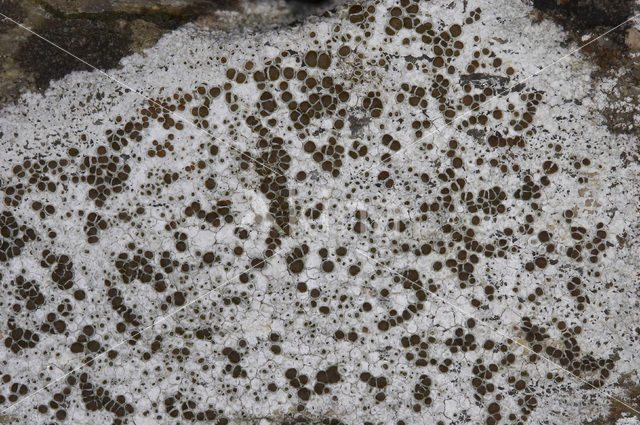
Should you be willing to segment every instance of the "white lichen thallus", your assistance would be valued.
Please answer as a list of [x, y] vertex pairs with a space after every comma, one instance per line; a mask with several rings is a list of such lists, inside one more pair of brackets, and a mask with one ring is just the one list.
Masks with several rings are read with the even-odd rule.
[[[214, 134], [197, 126], [189, 119], [175, 112], [169, 110], [164, 106], [153, 99], [145, 95], [141, 90], [134, 88], [120, 80], [90, 64], [67, 50], [36, 33], [29, 28], [1, 13], [2, 17], [34, 35], [118, 84], [128, 89], [187, 124], [192, 126], [199, 132], [208, 137], [215, 138]], [[558, 63], [639, 16], [639, 14], [628, 19], [585, 44], [520, 81], [515, 86], [524, 83], [552, 67]], [[206, 297], [215, 291], [220, 289], [236, 279], [238, 275], [209, 290], [177, 309], [168, 314], [161, 317], [140, 331], [142, 333]], [[530, 352], [530, 348], [518, 342], [517, 338], [513, 338], [487, 323], [474, 317], [450, 301], [433, 293], [429, 293], [433, 297], [446, 304], [453, 309], [468, 317], [473, 318], [493, 332], [502, 337], [510, 339]], [[37, 390], [24, 397], [19, 401], [4, 409], [3, 413], [8, 412], [73, 373], [81, 369], [89, 363], [84, 363], [69, 372]], [[424, 141], [446, 128], [446, 126], [435, 129], [426, 136], [404, 146], [401, 150], [390, 155], [389, 159], [395, 155], [409, 153], [408, 148]], [[512, 86], [485, 100], [476, 107], [457, 117], [451, 124], [468, 115], [484, 105], [509, 92]], [[604, 388], [597, 388], [588, 382], [563, 368], [548, 357], [535, 353], [555, 367], [564, 371], [578, 380], [606, 394]], [[400, 275], [396, 271], [378, 262], [363, 251], [357, 248], [357, 251], [369, 261], [388, 270], [393, 274]], [[377, 168], [383, 164], [378, 163], [350, 175], [352, 179]], [[95, 355], [93, 362], [118, 346], [122, 345], [128, 340], [124, 340], [110, 347], [101, 354]], [[609, 397], [634, 412], [640, 415], [639, 411], [615, 397], [609, 395]], [[282, 175], [278, 171], [250, 157], [249, 160], [269, 169], [277, 175]], [[328, 191], [333, 194], [344, 194], [340, 187], [333, 187]], [[282, 248], [271, 257], [276, 258], [286, 249]], [[239, 153], [243, 153], [233, 146], [227, 145], [230, 149]], [[352, 50], [357, 52], [357, 47]], [[360, 45], [365, 41], [361, 40]]]

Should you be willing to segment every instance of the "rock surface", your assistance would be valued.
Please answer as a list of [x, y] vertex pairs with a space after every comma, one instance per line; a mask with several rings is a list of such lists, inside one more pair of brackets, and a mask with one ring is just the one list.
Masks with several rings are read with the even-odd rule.
[[74, 72], [52, 82], [44, 93], [28, 92], [0, 111], [0, 326], [3, 344], [0, 350], [0, 420], [29, 424], [325, 424], [329, 425], [490, 424], [640, 424], [640, 295], [637, 282], [640, 265], [640, 166], [632, 67], [637, 58], [614, 36], [585, 47], [580, 55], [568, 54], [598, 36], [599, 27], [566, 32], [535, 8], [508, 0], [448, 1], [372, 0], [338, 6], [323, 16], [267, 30], [241, 28], [230, 33], [190, 23], [167, 33], [144, 53], [124, 57], [110, 79], [97, 72]]
[[[227, 30], [236, 30], [240, 27], [256, 27], [287, 23], [307, 14], [320, 10], [317, 6], [303, 7], [288, 4], [281, 1], [195, 0], [0, 0], [0, 13], [44, 36], [54, 43], [100, 69], [116, 68], [121, 58], [130, 54], [139, 53], [153, 45], [163, 34], [187, 22], [197, 21], [200, 25]], [[74, 71], [87, 70], [87, 66], [70, 56], [61, 55], [53, 46], [4, 18], [0, 23], [0, 56], [3, 60], [0, 64], [0, 106], [15, 101], [23, 92], [47, 89], [49, 82]]]
[[634, 27], [627, 30], [626, 39], [625, 37], [625, 42], [627, 46], [630, 50], [640, 50], [640, 29]]
[[180, 15], [215, 11], [220, 9], [221, 7], [226, 8], [233, 7], [233, 2], [237, 6], [239, 2], [232, 0], [222, 0], [218, 1], [212, 0], [42, 0], [42, 4], [46, 5], [55, 9], [60, 12], [68, 15], [81, 14], [102, 14], [110, 12], [124, 14], [146, 14], [156, 12], [164, 14], [173, 14]]

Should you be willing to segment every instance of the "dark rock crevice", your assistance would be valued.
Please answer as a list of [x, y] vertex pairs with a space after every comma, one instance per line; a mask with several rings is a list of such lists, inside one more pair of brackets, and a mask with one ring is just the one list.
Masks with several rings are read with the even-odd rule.
[[132, 39], [130, 31], [112, 24], [97, 21], [91, 22], [78, 19], [51, 19], [35, 31], [43, 37], [31, 35], [22, 46], [16, 55], [16, 59], [21, 68], [25, 71], [33, 74], [37, 89], [47, 89], [51, 80], [56, 80], [74, 71], [87, 71], [92, 69], [72, 56], [62, 52], [51, 44], [52, 43], [70, 52], [96, 67], [102, 69], [107, 69], [116, 67], [122, 57], [130, 53], [129, 47]]
[[599, 27], [615, 27], [634, 14], [635, 0], [533, 0], [533, 4], [535, 8], [543, 12], [551, 14], [566, 30], [587, 30]]

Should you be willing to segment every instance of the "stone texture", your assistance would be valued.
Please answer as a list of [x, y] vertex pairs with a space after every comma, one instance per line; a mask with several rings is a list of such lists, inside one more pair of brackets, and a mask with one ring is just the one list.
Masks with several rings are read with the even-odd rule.
[[[319, 9], [287, 4], [283, 1], [259, 2], [231, 0], [0, 0], [0, 12], [13, 20], [22, 24], [98, 68], [107, 69], [116, 67], [123, 56], [141, 52], [154, 45], [163, 34], [184, 24], [195, 21], [198, 25], [233, 31], [242, 28], [288, 23], [300, 16]], [[15, 100], [22, 94], [29, 91], [46, 90], [50, 82], [74, 71], [87, 70], [86, 66], [8, 20], [1, 20], [0, 26], [0, 107]]]
[[106, 12], [129, 14], [161, 13], [170, 14], [188, 14], [196, 12], [200, 13], [208, 11], [232, 7], [239, 2], [232, 0], [223, 0], [219, 1], [207, 0], [43, 0], [44, 3], [64, 13], [69, 14], [88, 13], [92, 14], [99, 13], [108, 13]]
[[640, 29], [633, 27], [628, 30], [626, 35], [625, 42], [627, 46], [630, 50], [640, 50]]
[[350, 4], [290, 28], [230, 33], [187, 25], [166, 35], [143, 55], [127, 56], [114, 74], [153, 100], [126, 90], [100, 73], [79, 72], [51, 83], [45, 95], [29, 94], [0, 112], [0, 173], [3, 208], [0, 217], [0, 321], [3, 407], [26, 424], [160, 424], [209, 423], [241, 425], [328, 424], [529, 424], [638, 424], [638, 340], [639, 179], [638, 144], [633, 135], [610, 132], [601, 111], [613, 106], [612, 117], [638, 106], [622, 94], [632, 89], [630, 67], [636, 59], [614, 39], [603, 39], [584, 55], [569, 54], [602, 31], [566, 33], [546, 18], [532, 24], [524, 2], [481, 0], [476, 2], [371, 0], [364, 4]]

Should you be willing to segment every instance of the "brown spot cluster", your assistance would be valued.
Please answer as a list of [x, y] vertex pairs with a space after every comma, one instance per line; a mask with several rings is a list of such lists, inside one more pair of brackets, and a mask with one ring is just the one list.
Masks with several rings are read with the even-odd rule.
[[593, 355], [589, 353], [584, 353], [579, 344], [577, 338], [582, 332], [582, 328], [578, 325], [571, 327], [564, 321], [559, 320], [556, 324], [556, 328], [561, 332], [560, 344], [553, 346], [545, 346], [545, 354], [570, 372], [587, 380], [589, 384], [597, 388], [602, 387], [610, 376], [616, 362], [611, 358], [597, 358]]
[[351, 158], [355, 160], [361, 157], [365, 157], [368, 153], [368, 149], [366, 145], [362, 144], [359, 140], [355, 140], [352, 144], [351, 148], [349, 149], [348, 154]]
[[[130, 331], [130, 338], [128, 341], [131, 345], [135, 345], [137, 340], [141, 339], [141, 334], [136, 330], [142, 323], [142, 317], [135, 313], [133, 309], [125, 305], [123, 295], [119, 289], [111, 287], [107, 291], [107, 298], [112, 308], [124, 321], [119, 321], [116, 325], [116, 331], [119, 333], [125, 333], [130, 325], [134, 329]], [[107, 286], [111, 286], [109, 281]]]
[[15, 319], [12, 317], [8, 320], [7, 326], [9, 333], [4, 342], [5, 347], [11, 350], [12, 352], [17, 354], [23, 350], [34, 348], [40, 340], [39, 334], [29, 329], [23, 328], [19, 326], [15, 323]]
[[128, 178], [131, 171], [130, 167], [122, 158], [124, 157], [113, 155], [107, 155], [107, 151], [106, 147], [102, 146], [97, 148], [98, 156], [86, 156], [79, 168], [81, 175], [79, 178], [77, 176], [72, 179], [87, 183], [94, 186], [88, 193], [89, 198], [92, 199], [97, 207], [102, 207], [109, 196], [115, 194], [122, 192], [125, 187], [124, 185]]
[[[448, 346], [451, 353], [474, 351], [478, 348], [475, 338], [472, 332], [465, 332], [464, 328], [459, 327], [454, 330], [454, 336], [446, 339], [444, 342], [446, 346]], [[467, 326], [472, 330], [475, 326], [475, 320], [470, 318], [467, 322]]]
[[[231, 347], [223, 347], [222, 354], [227, 357], [228, 362], [230, 363], [225, 366], [224, 371], [225, 373], [229, 373], [234, 378], [247, 378], [247, 372], [242, 367], [239, 363], [241, 362], [243, 357], [242, 353]], [[240, 340], [238, 345], [240, 349], [245, 349], [248, 343], [244, 340]]]
[[379, 376], [377, 377], [368, 372], [362, 372], [360, 375], [360, 380], [367, 383], [374, 391], [377, 391], [374, 397], [377, 402], [381, 402], [386, 399], [386, 395], [383, 390], [388, 384], [387, 379], [383, 376]]
[[198, 410], [196, 402], [185, 397], [181, 392], [178, 392], [164, 400], [164, 404], [167, 414], [173, 418], [181, 418], [188, 421], [204, 421], [216, 424], [217, 425], [226, 425], [230, 422], [226, 417], [222, 416], [222, 412], [214, 409]]
[[429, 343], [433, 344], [437, 341], [433, 336], [423, 339], [419, 334], [413, 334], [409, 336], [403, 336], [401, 339], [402, 348], [408, 349], [404, 357], [409, 361], [413, 361], [416, 366], [421, 367], [426, 367], [429, 363], [429, 354], [428, 356]]
[[38, 201], [34, 201], [31, 205], [32, 209], [35, 211], [39, 211], [39, 215], [42, 220], [43, 220], [54, 215], [55, 211], [55, 207], [54, 206], [49, 204], [45, 205]]
[[[19, 275], [13, 282], [17, 291], [16, 297], [20, 300], [25, 301], [25, 308], [30, 311], [37, 309], [45, 303], [44, 296], [40, 290], [40, 285], [33, 280], [25, 280], [24, 275]], [[14, 305], [14, 312], [19, 312], [21, 307], [18, 305]]]
[[74, 276], [73, 263], [68, 255], [63, 254], [57, 255], [48, 250], [44, 250], [42, 253], [42, 257], [41, 266], [47, 268], [52, 268], [51, 277], [53, 281], [60, 290], [68, 290], [72, 288], [74, 284]]
[[164, 292], [167, 288], [166, 280], [163, 274], [156, 272], [152, 262], [156, 253], [151, 251], [138, 249], [134, 255], [130, 258], [128, 252], [123, 252], [118, 255], [114, 265], [119, 272], [123, 283], [128, 284], [132, 283], [135, 279], [143, 283], [153, 283], [154, 289], [158, 292]]
[[373, 22], [375, 22], [375, 17], [376, 7], [373, 5], [363, 5], [355, 4], [349, 6], [348, 10], [349, 20], [351, 23], [356, 24], [363, 30], [365, 30], [365, 36], [370, 36], [371, 32], [367, 31]]
[[66, 322], [58, 317], [56, 313], [51, 312], [46, 315], [46, 321], [41, 325], [40, 330], [45, 333], [53, 334], [57, 334], [64, 333], [67, 328]]
[[338, 177], [340, 174], [340, 168], [342, 168], [345, 149], [342, 145], [338, 144], [336, 139], [334, 137], [330, 137], [327, 143], [318, 147], [313, 141], [307, 141], [304, 145], [304, 151], [311, 154], [314, 161], [321, 165], [322, 170], [328, 172], [334, 177]]
[[592, 233], [593, 236], [589, 238], [587, 235], [587, 228], [580, 226], [571, 226], [571, 238], [575, 241], [573, 246], [567, 247], [566, 256], [578, 262], [582, 262], [584, 258], [588, 256], [589, 263], [598, 263], [600, 254], [601, 256], [607, 248], [609, 243], [606, 242], [607, 233], [604, 229], [604, 223], [600, 222], [595, 225], [595, 232]]
[[331, 393], [330, 385], [335, 384], [341, 381], [341, 375], [339, 371], [338, 365], [332, 365], [325, 369], [326, 370], [321, 370], [316, 373], [316, 381], [317, 381], [314, 385], [314, 392], [318, 395], [327, 394]]
[[[82, 400], [87, 410], [92, 411], [105, 410], [114, 414], [117, 418], [121, 418], [134, 412], [134, 408], [131, 404], [127, 403], [124, 395], [111, 396], [110, 392], [103, 387], [95, 385], [89, 381], [89, 374], [83, 373], [77, 378], [72, 375], [67, 378], [67, 384], [72, 385], [77, 384], [81, 391]], [[117, 423], [122, 423], [121, 421], [116, 419]]]
[[585, 285], [579, 277], [573, 277], [568, 283], [567, 281], [566, 287], [572, 297], [574, 297], [578, 304], [577, 304], [576, 308], [583, 311], [585, 303], [589, 303], [589, 298], [585, 291]]
[[16, 183], [18, 184], [6, 186], [3, 190], [4, 192], [4, 202], [7, 207], [17, 207], [21, 202], [26, 192], [25, 185], [21, 183]]
[[[202, 103], [198, 106], [193, 106], [191, 110], [192, 115], [194, 118], [194, 123], [200, 128], [206, 129], [209, 128], [209, 121], [206, 119], [209, 115], [213, 100], [219, 97], [221, 93], [221, 89], [217, 86], [209, 87], [205, 84], [204, 84], [197, 87], [195, 90], [200, 98]], [[178, 108], [182, 107], [193, 100], [193, 96], [186, 92], [183, 96], [177, 95], [180, 103]]]
[[[378, 329], [382, 331], [388, 331], [389, 329], [400, 325], [404, 322], [409, 320], [416, 315], [420, 314], [420, 311], [424, 309], [424, 302], [427, 298], [426, 288], [420, 279], [419, 272], [414, 269], [410, 269], [402, 273], [402, 277], [398, 276], [394, 276], [394, 283], [401, 283], [404, 289], [414, 290], [415, 298], [419, 301], [410, 303], [401, 313], [394, 309], [389, 310], [389, 317], [378, 322]], [[382, 297], [387, 297], [389, 291], [384, 288], [381, 292]], [[432, 285], [430, 289], [436, 289]]]
[[488, 216], [494, 216], [505, 213], [506, 209], [505, 205], [502, 203], [507, 197], [506, 193], [498, 186], [495, 186], [487, 190], [481, 190], [475, 198], [472, 193], [466, 192], [461, 195], [467, 206], [468, 211], [471, 213], [481, 212]]
[[[10, 393], [7, 398], [10, 402], [14, 403], [19, 400], [20, 397], [27, 395], [28, 391], [28, 387], [24, 384], [19, 382], [12, 382], [10, 388], [9, 387]], [[7, 374], [3, 376], [3, 383], [9, 383], [11, 380], [11, 376]], [[3, 400], [4, 402], [4, 395]]]
[[95, 212], [90, 212], [87, 216], [85, 224], [83, 228], [87, 236], [87, 242], [91, 244], [96, 244], [99, 240], [99, 231], [106, 229], [108, 225], [107, 221], [99, 214]]
[[431, 393], [431, 388], [433, 383], [430, 377], [425, 374], [419, 376], [419, 381], [415, 385], [413, 391], [413, 395], [414, 399], [418, 402], [413, 405], [413, 410], [416, 412], [420, 412], [422, 409], [422, 404], [428, 407], [433, 403], [433, 399], [430, 397]]
[[13, 172], [15, 176], [28, 182], [29, 186], [41, 192], [55, 193], [60, 182], [68, 181], [68, 176], [63, 172], [69, 164], [68, 159], [54, 160], [47, 161], [43, 159], [38, 160], [27, 160], [20, 164], [13, 167]]
[[538, 205], [537, 201], [541, 196], [541, 186], [535, 183], [530, 175], [524, 177], [524, 182], [521, 188], [517, 189], [514, 194], [515, 199], [520, 199], [524, 201], [531, 201], [533, 209], [538, 209]]
[[[338, 419], [315, 415], [314, 405], [328, 406], [358, 389], [356, 413], [368, 419], [374, 405], [394, 411], [398, 417], [432, 408], [451, 385], [472, 400], [488, 425], [526, 423], [541, 397], [563, 379], [556, 372], [543, 373], [542, 355], [597, 387], [605, 385], [614, 368], [614, 356], [597, 358], [580, 347], [582, 314], [610, 243], [605, 223], [590, 224], [577, 207], [568, 204], [557, 217], [542, 208], [557, 173], [567, 173], [580, 184], [589, 183], [591, 159], [565, 155], [559, 140], [540, 147], [535, 122], [544, 94], [521, 84], [508, 87], [516, 72], [495, 48], [483, 47], [479, 38], [461, 38], [480, 17], [480, 8], [465, 14], [459, 23], [435, 21], [435, 15], [426, 16], [424, 2], [400, 0], [388, 7], [380, 2], [344, 6], [344, 22], [333, 26], [326, 37], [313, 30], [304, 49], [283, 49], [274, 57], [258, 58], [250, 51], [239, 60], [213, 55], [206, 62], [222, 64], [222, 75], [147, 102], [128, 119], [118, 116], [108, 125], [101, 145], [85, 134], [75, 135], [77, 146], [52, 159], [28, 159], [13, 167], [10, 184], [3, 187], [6, 210], [0, 216], [0, 259], [4, 264], [28, 252], [27, 242], [37, 246], [47, 282], [23, 270], [17, 275], [9, 274], [5, 347], [16, 355], [41, 355], [41, 338], [59, 338], [51, 355], [70, 352], [88, 364], [84, 375], [71, 375], [48, 403], [36, 407], [43, 417], [63, 423], [76, 396], [88, 411], [109, 411], [115, 424], [125, 424], [133, 413], [161, 422], [168, 417], [188, 422], [230, 423], [219, 406], [254, 399], [259, 407], [290, 399], [299, 415], [282, 417], [282, 423], [342, 425]], [[493, 325], [506, 302], [513, 312], [527, 311], [514, 329], [520, 340], [494, 341], [485, 337], [474, 319], [444, 325], [433, 308], [435, 295], [468, 300], [472, 312]], [[138, 360], [140, 381], [161, 387], [161, 395], [140, 413], [133, 398], [149, 387], [133, 388], [124, 395], [109, 395], [108, 381], [90, 377], [96, 367], [118, 367], [118, 358]], [[559, 320], [545, 309], [555, 280], [566, 286], [577, 317]], [[82, 238], [72, 252], [58, 222], [81, 218]], [[246, 221], [243, 215], [250, 202], [247, 192], [266, 200], [269, 214]], [[355, 250], [364, 250], [388, 265], [403, 264], [394, 275], [355, 256]], [[85, 200], [70, 197], [71, 208], [56, 200], [76, 187], [88, 192], [88, 206], [75, 207]], [[460, 134], [454, 137], [423, 137], [440, 120]], [[242, 336], [257, 307], [268, 326], [256, 325], [256, 340]], [[110, 254], [103, 270], [93, 270], [87, 257], [103, 249]], [[375, 369], [349, 357], [361, 351], [377, 357]], [[377, 18], [385, 45], [370, 53]], [[387, 83], [384, 71], [392, 68], [412, 77]], [[423, 56], [391, 55], [384, 46], [421, 52]], [[9, 396], [10, 402], [29, 392], [14, 381]], [[174, 311], [176, 325], [147, 322]], [[581, 277], [550, 276], [570, 264]], [[319, 199], [322, 184], [340, 195], [332, 200]], [[106, 286], [78, 288], [97, 274]], [[513, 279], [500, 276], [503, 263], [523, 263], [510, 269]], [[125, 346], [110, 351], [112, 328]], [[120, 247], [114, 231], [136, 238]], [[174, 112], [187, 117], [199, 132], [197, 137]], [[197, 231], [216, 233], [215, 241], [203, 241]], [[86, 314], [82, 300], [91, 301], [97, 311]], [[316, 344], [312, 353], [297, 349], [304, 344]], [[218, 406], [204, 403], [202, 388]], [[284, 246], [283, 265], [275, 253]], [[299, 223], [312, 220], [309, 232]], [[168, 380], [173, 375], [182, 377], [177, 384]], [[320, 219], [335, 221], [324, 227]]]
[[[252, 158], [251, 154], [247, 152], [243, 153], [242, 160], [255, 163], [256, 171], [261, 178], [259, 189], [269, 201], [269, 211], [277, 226], [272, 229], [279, 237], [269, 237], [268, 250], [273, 251], [280, 243], [279, 235], [289, 235], [290, 207], [288, 181], [286, 173], [290, 166], [291, 158], [284, 147], [285, 143], [281, 137], [273, 137], [269, 139], [260, 139], [257, 144], [262, 151], [261, 155], [257, 158]], [[247, 123], [252, 127], [253, 131], [263, 136], [267, 136], [268, 130], [261, 125], [259, 121], [255, 119], [247, 119]]]
[[0, 214], [0, 262], [6, 262], [20, 255], [25, 246], [28, 242], [36, 240], [36, 233], [34, 229], [24, 225], [20, 225], [11, 211], [6, 210]]
[[77, 337], [76, 341], [71, 344], [70, 347], [71, 352], [75, 354], [82, 353], [90, 354], [93, 353], [99, 353], [103, 351], [102, 346], [96, 339], [90, 339], [95, 333], [95, 328], [90, 325], [83, 326], [82, 333]]
[[305, 243], [300, 246], [295, 248], [286, 258], [287, 265], [290, 272], [296, 274], [300, 274], [304, 269], [305, 264], [304, 261], [304, 257], [309, 253], [309, 247]]
[[220, 227], [223, 223], [223, 222], [228, 224], [233, 223], [233, 216], [231, 212], [231, 200], [219, 200], [216, 204], [212, 206], [210, 210], [203, 209], [201, 203], [197, 201], [193, 201], [189, 206], [185, 208], [184, 213], [187, 217], [195, 216], [202, 220], [204, 220], [215, 227]]

